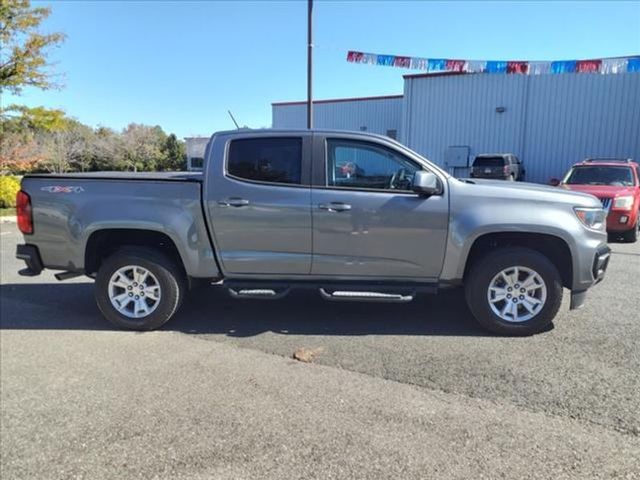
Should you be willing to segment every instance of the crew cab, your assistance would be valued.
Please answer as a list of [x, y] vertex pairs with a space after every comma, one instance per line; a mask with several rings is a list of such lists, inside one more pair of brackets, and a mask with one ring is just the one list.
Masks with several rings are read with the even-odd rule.
[[18, 198], [18, 222], [26, 243], [18, 246], [17, 256], [27, 263], [22, 275], [37, 275], [45, 268], [62, 271], [55, 276], [61, 280], [83, 274], [95, 279], [96, 302], [104, 316], [119, 327], [143, 330], [159, 328], [175, 314], [190, 286], [203, 283], [226, 289], [235, 298], [279, 298], [296, 288], [315, 289], [325, 300], [408, 302], [420, 293], [434, 293], [443, 288], [463, 286], [470, 311], [483, 326], [500, 334], [529, 335], [543, 330], [554, 319], [562, 301], [563, 287], [571, 290], [571, 309], [584, 303], [587, 290], [604, 277], [609, 257], [602, 204], [593, 196], [544, 186], [485, 180], [457, 180], [434, 164], [390, 138], [358, 132], [315, 130], [249, 130], [214, 133], [206, 148], [204, 173], [96, 173], [24, 176]]
[[637, 241], [640, 229], [640, 165], [630, 159], [598, 158], [592, 158], [576, 164], [569, 170], [561, 181], [552, 180], [553, 184], [558, 185], [564, 189], [591, 194], [599, 198], [607, 214], [607, 230], [610, 234], [622, 236], [626, 241], [633, 242]]

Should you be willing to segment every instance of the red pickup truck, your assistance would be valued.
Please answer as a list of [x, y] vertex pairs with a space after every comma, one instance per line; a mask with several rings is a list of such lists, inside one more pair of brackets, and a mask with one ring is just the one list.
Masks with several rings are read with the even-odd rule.
[[640, 227], [640, 165], [630, 159], [619, 159], [593, 158], [573, 165], [561, 181], [554, 179], [550, 183], [565, 189], [587, 193], [598, 197], [607, 213], [607, 230], [609, 234], [622, 236], [626, 241], [635, 242], [638, 238]]

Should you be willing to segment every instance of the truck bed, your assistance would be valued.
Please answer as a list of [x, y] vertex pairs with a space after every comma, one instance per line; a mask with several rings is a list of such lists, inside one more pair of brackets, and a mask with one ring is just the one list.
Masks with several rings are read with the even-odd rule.
[[142, 181], [146, 180], [153, 181], [180, 181], [201, 182], [203, 176], [201, 172], [133, 172], [111, 171], [102, 171], [100, 172], [70, 173], [58, 174], [31, 174], [25, 175], [25, 177], [44, 178], [65, 178], [81, 180], [85, 179], [90, 180], [98, 179], [101, 180], [127, 180]]
[[47, 268], [85, 273], [87, 245], [91, 246], [98, 239], [111, 235], [114, 240], [129, 238], [131, 245], [138, 241], [134, 237], [136, 231], [152, 232], [165, 237], [163, 243], [175, 245], [188, 276], [202, 278], [214, 278], [219, 275], [203, 214], [201, 194], [202, 186], [202, 174], [189, 172], [90, 172], [84, 173], [25, 175], [22, 180], [22, 190], [30, 196], [34, 231], [25, 238], [27, 244], [38, 245], [43, 266]]

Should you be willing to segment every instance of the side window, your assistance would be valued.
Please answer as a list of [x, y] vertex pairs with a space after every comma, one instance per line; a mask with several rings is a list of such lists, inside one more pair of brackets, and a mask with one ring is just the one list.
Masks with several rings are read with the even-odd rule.
[[227, 174], [242, 179], [261, 182], [291, 184], [301, 184], [302, 156], [302, 139], [298, 137], [286, 138], [270, 137], [233, 140], [230, 144], [227, 161]]
[[414, 174], [420, 167], [403, 156], [387, 148], [366, 142], [336, 139], [327, 139], [327, 186], [361, 189], [392, 190], [400, 190], [407, 191], [411, 190]]

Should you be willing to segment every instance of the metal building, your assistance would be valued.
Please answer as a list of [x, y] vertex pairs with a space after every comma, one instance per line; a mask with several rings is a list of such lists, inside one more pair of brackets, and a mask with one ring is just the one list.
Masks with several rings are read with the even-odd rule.
[[418, 75], [405, 75], [405, 87], [402, 142], [431, 160], [462, 175], [466, 173], [467, 160], [472, 163], [475, 154], [499, 152], [516, 154], [525, 164], [527, 180], [542, 183], [561, 175], [574, 163], [589, 157], [618, 157], [640, 159], [640, 74], [630, 73], [612, 75], [582, 74], [536, 75], [538, 76], [477, 74], [440, 76]]
[[[317, 127], [368, 131], [392, 136], [390, 131], [396, 131], [401, 142], [458, 176], [466, 176], [475, 155], [482, 153], [514, 153], [525, 165], [527, 181], [546, 183], [551, 177], [559, 177], [574, 163], [589, 157], [619, 157], [640, 159], [640, 73], [600, 74], [567, 74], [552, 75], [458, 74], [422, 74], [405, 76], [404, 96], [320, 101], [315, 102], [314, 120]], [[302, 102], [273, 103], [273, 128], [305, 128], [306, 103]]]
[[[385, 96], [337, 99], [314, 101], [314, 127], [347, 130], [365, 131], [389, 136], [393, 138], [399, 138], [402, 121], [403, 95], [398, 95]], [[272, 104], [272, 128], [306, 128], [306, 102], [277, 102]]]
[[185, 140], [186, 147], [187, 167], [187, 171], [202, 171], [204, 163], [204, 155], [206, 146], [209, 140], [209, 137], [186, 137]]

